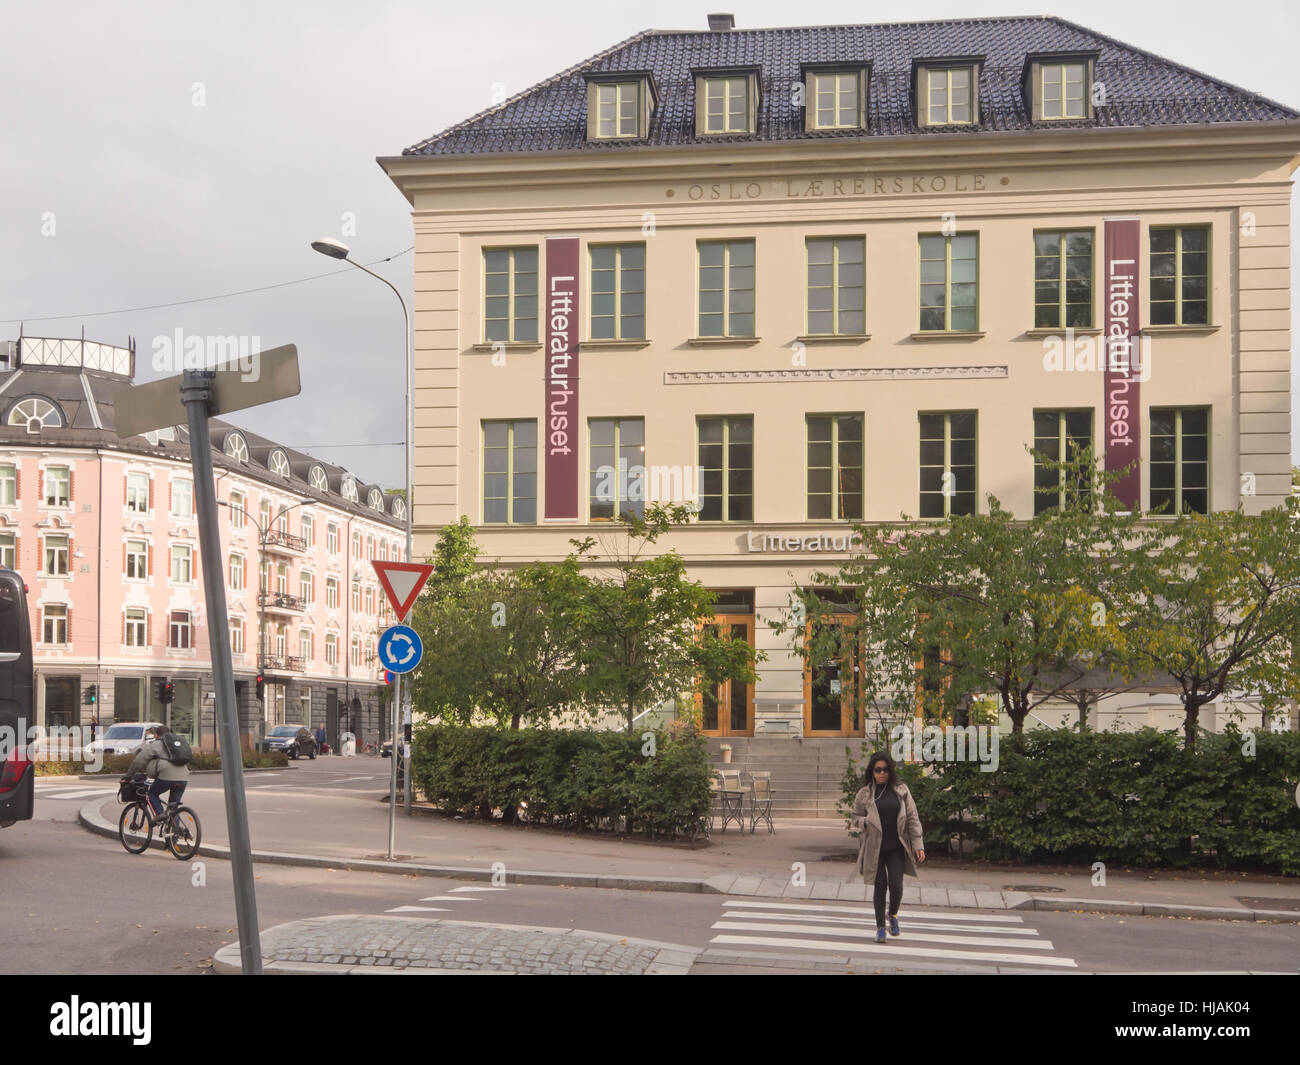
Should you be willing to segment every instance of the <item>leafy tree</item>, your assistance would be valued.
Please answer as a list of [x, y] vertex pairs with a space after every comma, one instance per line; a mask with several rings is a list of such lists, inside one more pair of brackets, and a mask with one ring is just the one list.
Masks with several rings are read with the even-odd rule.
[[1143, 548], [1151, 563], [1143, 567], [1121, 624], [1134, 653], [1154, 671], [1171, 678], [1184, 707], [1184, 746], [1195, 748], [1200, 708], [1232, 690], [1242, 690], [1258, 694], [1266, 711], [1271, 712], [1300, 693], [1300, 557], [1297, 546], [1300, 517], [1300, 497], [1291, 496], [1285, 504], [1253, 517], [1240, 510], [1186, 515], [1150, 530]]
[[754, 684], [754, 650], [745, 642], [731, 640], [704, 627], [717, 598], [698, 582], [689, 580], [684, 561], [675, 550], [655, 554], [650, 551], [664, 534], [689, 520], [690, 511], [679, 505], [649, 504], [643, 517], [627, 512], [621, 517], [618, 537], [599, 554], [595, 538], [574, 540], [570, 562], [596, 572], [574, 605], [583, 643], [584, 690], [590, 704], [620, 707], [624, 712], [630, 733], [638, 713], [729, 679]]

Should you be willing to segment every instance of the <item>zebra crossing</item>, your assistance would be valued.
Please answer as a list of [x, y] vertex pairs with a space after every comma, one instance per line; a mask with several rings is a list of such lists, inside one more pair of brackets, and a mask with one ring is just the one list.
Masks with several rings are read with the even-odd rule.
[[[466, 903], [483, 901], [475, 896], [480, 893], [501, 892], [508, 890], [504, 887], [474, 885], [451, 888], [448, 894], [431, 895], [417, 900], [421, 903], [441, 902], [446, 903]], [[452, 906], [402, 905], [383, 911], [387, 913], [444, 912], [451, 912]]]
[[1058, 955], [1051, 941], [1039, 937], [1038, 929], [1025, 925], [1022, 917], [1008, 914], [962, 913], [906, 908], [899, 914], [901, 937], [888, 936], [886, 943], [876, 944], [876, 922], [872, 905], [784, 901], [750, 898], [729, 898], [724, 902], [721, 917], [713, 923], [712, 949], [744, 948], [787, 951], [807, 951], [814, 959], [818, 953], [886, 960], [891, 964], [928, 963], [1018, 967], [1055, 971], [1077, 969], [1076, 960]]
[[101, 796], [106, 798], [117, 794], [117, 786], [107, 787], [96, 785], [71, 785], [38, 780], [35, 784], [35, 795], [41, 798], [56, 800], [83, 800]]

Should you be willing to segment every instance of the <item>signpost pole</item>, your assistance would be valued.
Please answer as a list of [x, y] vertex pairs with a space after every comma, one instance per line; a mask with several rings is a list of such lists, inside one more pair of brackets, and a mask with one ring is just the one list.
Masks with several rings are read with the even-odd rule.
[[179, 392], [187, 413], [211, 654], [215, 691], [215, 712], [221, 759], [239, 936], [242, 971], [246, 975], [262, 975], [262, 961], [242, 763], [230, 646], [225, 587], [209, 430], [209, 410], [216, 374], [212, 371], [184, 371]]
[[397, 795], [397, 769], [400, 752], [396, 730], [397, 710], [400, 701], [402, 674], [395, 674], [394, 697], [392, 703], [390, 722], [393, 741], [391, 750], [388, 855], [388, 861], [395, 861], [395, 826]]

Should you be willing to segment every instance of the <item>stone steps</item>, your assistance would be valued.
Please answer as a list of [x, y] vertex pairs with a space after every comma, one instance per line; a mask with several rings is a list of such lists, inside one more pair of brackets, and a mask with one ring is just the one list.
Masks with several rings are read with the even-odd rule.
[[[845, 747], [852, 749], [855, 759], [863, 758], [867, 752], [862, 750], [865, 741], [858, 738], [733, 737], [724, 739], [710, 738], [708, 742], [714, 769], [741, 771], [743, 783], [748, 784], [748, 772], [754, 770], [771, 772], [775, 796], [772, 810], [775, 816], [814, 818], [840, 818], [837, 807], [841, 799], [841, 781], [846, 765]], [[733, 748], [730, 764], [722, 763], [719, 748], [724, 741]]]

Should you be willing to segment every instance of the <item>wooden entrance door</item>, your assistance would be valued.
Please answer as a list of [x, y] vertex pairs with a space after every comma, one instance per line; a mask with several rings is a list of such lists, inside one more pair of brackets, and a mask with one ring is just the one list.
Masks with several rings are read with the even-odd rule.
[[[836, 640], [835, 651], [820, 661], [809, 661], [804, 672], [804, 736], [864, 736], [864, 710], [860, 705], [860, 674], [861, 652], [859, 648], [846, 646], [847, 640], [841, 637]], [[844, 621], [832, 617], [809, 623], [808, 636], [810, 642], [816, 625], [819, 629], [831, 628], [837, 636], [841, 636]]]
[[[754, 685], [731, 681], [725, 681], [712, 690], [702, 693], [699, 704], [702, 716], [702, 729], [705, 734], [716, 736], [752, 736], [754, 727]], [[744, 640], [752, 647], [754, 643], [754, 616], [750, 614], [719, 614], [705, 627], [717, 635], [728, 633], [733, 640]]]

